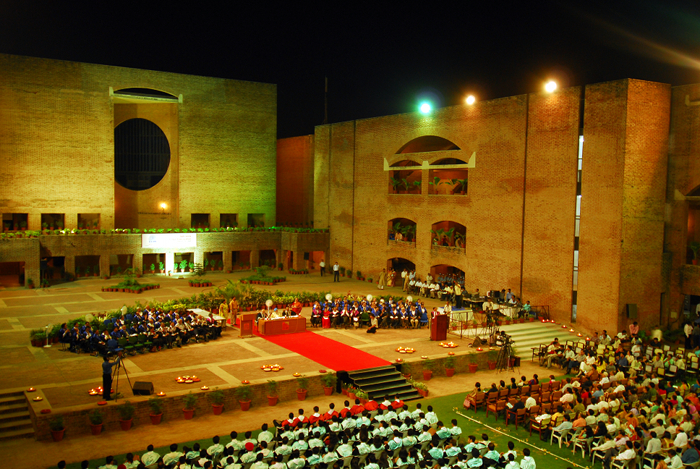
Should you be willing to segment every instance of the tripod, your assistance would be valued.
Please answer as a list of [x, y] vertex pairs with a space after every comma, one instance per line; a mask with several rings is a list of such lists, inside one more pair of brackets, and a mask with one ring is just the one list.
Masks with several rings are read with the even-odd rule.
[[511, 371], [515, 371], [513, 365], [512, 367], [511, 362], [513, 351], [511, 343], [508, 343], [502, 346], [497, 357], [497, 362], [496, 366], [498, 371], [507, 371], [509, 368]]
[[116, 376], [116, 382], [115, 389], [114, 400], [117, 401], [119, 397], [119, 369], [123, 369], [127, 379], [127, 381], [133, 393], [133, 386], [130, 379], [127, 368], [123, 363], [123, 360], [119, 360], [119, 361], [113, 371], [112, 378], [112, 382], [114, 382]]

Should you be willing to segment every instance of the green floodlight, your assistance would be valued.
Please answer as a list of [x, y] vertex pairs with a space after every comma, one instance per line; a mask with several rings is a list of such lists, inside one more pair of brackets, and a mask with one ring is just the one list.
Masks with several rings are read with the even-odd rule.
[[429, 114], [432, 110], [432, 106], [430, 102], [425, 101], [420, 104], [419, 109], [420, 112], [425, 115]]

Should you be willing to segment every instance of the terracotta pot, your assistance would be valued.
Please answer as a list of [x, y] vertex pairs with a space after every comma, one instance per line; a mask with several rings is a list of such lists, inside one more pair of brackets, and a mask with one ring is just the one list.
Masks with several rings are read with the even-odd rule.
[[332, 395], [333, 391], [333, 387], [325, 387], [324, 385], [324, 395], [328, 396]]
[[455, 372], [455, 369], [453, 368], [447, 368], [445, 369], [446, 375], [447, 377], [451, 377], [454, 376]]
[[194, 410], [195, 409], [183, 409], [184, 419], [186, 419], [188, 420], [193, 418]]
[[478, 365], [476, 364], [469, 364], [469, 372], [472, 373], [476, 373], [478, 368]]
[[299, 401], [303, 401], [306, 399], [307, 391], [306, 389], [297, 389], [297, 396]]
[[57, 442], [58, 442], [62, 441], [65, 431], [65, 427], [64, 429], [55, 431], [53, 430], [51, 430], [52, 436], [54, 441]]
[[102, 430], [103, 424], [90, 424], [91, 430], [91, 434], [94, 435], [100, 435]]
[[489, 370], [495, 370], [496, 366], [496, 362], [490, 361], [488, 361], [488, 364]]
[[270, 406], [274, 406], [277, 404], [279, 397], [277, 396], [267, 396], [268, 400], [268, 405]]
[[356, 394], [354, 392], [350, 392], [349, 390], [348, 394], [348, 398], [349, 396], [350, 401], [354, 401], [356, 398]]
[[120, 425], [123, 431], [127, 431], [131, 428], [133, 421], [133, 419], [128, 419], [130, 420], [120, 420]]
[[239, 401], [240, 406], [242, 411], [246, 411], [249, 410], [251, 403], [250, 399], [246, 401]]
[[215, 415], [220, 415], [223, 411], [224, 404], [212, 404], [212, 408], [214, 416]]
[[163, 414], [161, 413], [159, 414], [150, 414], [150, 418], [152, 425], [157, 425], [161, 423], [162, 417]]
[[432, 376], [432, 371], [428, 370], [424, 370], [423, 373], [423, 380], [426, 381], [430, 380]]

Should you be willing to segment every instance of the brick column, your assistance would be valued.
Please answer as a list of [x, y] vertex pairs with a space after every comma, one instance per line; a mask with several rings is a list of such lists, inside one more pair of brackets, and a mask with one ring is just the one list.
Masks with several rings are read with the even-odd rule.
[[204, 258], [204, 254], [203, 250], [199, 249], [195, 249], [193, 257], [194, 257], [193, 263], [196, 264], [201, 264], [203, 267]]
[[222, 257], [224, 265], [224, 271], [231, 270], [233, 270], [232, 257], [233, 259], [232, 253], [233, 252], [229, 250], [226, 250], [222, 251]]
[[110, 266], [110, 257], [107, 253], [106, 255], [100, 255], [99, 265], [100, 269], [100, 276], [109, 276], [110, 274], [109, 268]]
[[139, 272], [143, 274], [143, 255], [141, 254], [133, 254], [132, 257], [132, 267]]
[[65, 272], [69, 272], [73, 274], [75, 274], [75, 256], [65, 256], [64, 261], [64, 266]]
[[258, 250], [251, 250], [250, 255], [250, 261], [251, 269], [254, 269], [255, 267], [259, 267], [260, 251]]
[[174, 272], [175, 267], [174, 264], [174, 252], [166, 252], [165, 255], [165, 264], [166, 276], [169, 271], [171, 274], [171, 276]]

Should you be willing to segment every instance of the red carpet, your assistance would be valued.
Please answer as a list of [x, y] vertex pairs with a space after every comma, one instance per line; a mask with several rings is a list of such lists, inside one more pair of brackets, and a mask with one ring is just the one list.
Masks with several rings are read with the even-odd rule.
[[350, 371], [354, 370], [389, 365], [390, 362], [336, 341], [329, 339], [322, 335], [316, 334], [310, 331], [292, 334], [269, 336], [260, 336], [269, 341], [316, 362], [326, 367], [337, 371], [342, 370]]

